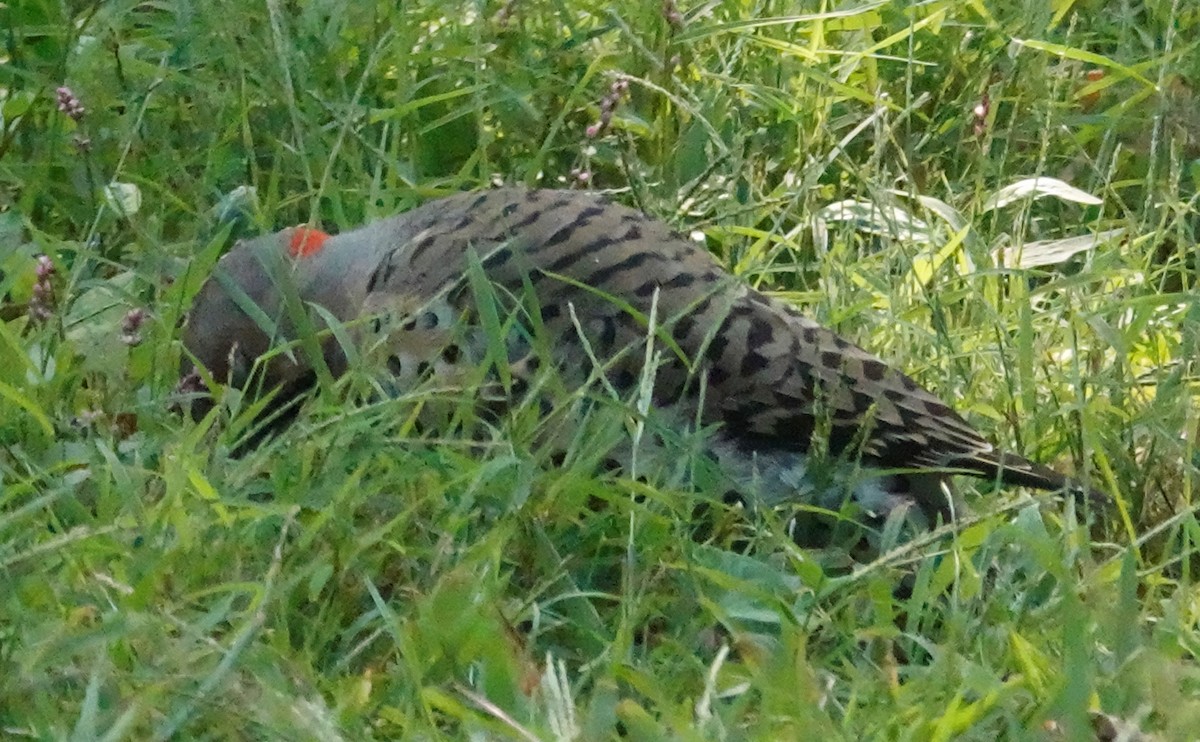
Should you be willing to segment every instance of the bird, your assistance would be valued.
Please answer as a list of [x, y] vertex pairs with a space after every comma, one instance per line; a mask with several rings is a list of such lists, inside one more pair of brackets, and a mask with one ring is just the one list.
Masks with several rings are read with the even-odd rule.
[[[574, 384], [596, 381], [625, 400], [648, 390], [649, 409], [681, 424], [696, 423], [710, 429], [705, 451], [733, 481], [752, 489], [768, 504], [805, 498], [824, 508], [850, 497], [868, 514], [912, 510], [930, 523], [952, 519], [959, 503], [946, 483], [958, 473], [999, 483], [1103, 500], [1104, 494], [1046, 466], [997, 448], [951, 407], [898, 369], [809, 318], [791, 304], [760, 292], [723, 268], [702, 245], [675, 232], [666, 223], [593, 191], [503, 187], [436, 198], [410, 211], [335, 235], [302, 225], [238, 243], [219, 260], [188, 311], [183, 337], [185, 377], [202, 371], [210, 382], [277, 392], [280, 400], [294, 398], [321, 376], [339, 377], [355, 363], [375, 362], [395, 389], [411, 388], [426, 377], [458, 378], [488, 357], [487, 330], [514, 316], [504, 340], [508, 379], [501, 394], [513, 395], [549, 364]], [[841, 487], [812, 485], [821, 462], [837, 464]], [[192, 407], [194, 415], [206, 413], [212, 401]]]

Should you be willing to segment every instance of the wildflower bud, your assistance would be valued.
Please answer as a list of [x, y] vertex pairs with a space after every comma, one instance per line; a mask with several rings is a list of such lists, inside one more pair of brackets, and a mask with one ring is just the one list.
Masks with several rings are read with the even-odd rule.
[[37, 259], [37, 265], [35, 271], [38, 281], [46, 281], [56, 273], [56, 269], [51, 258], [46, 255], [40, 255]]
[[53, 315], [56, 302], [53, 285], [50, 281], [57, 271], [53, 262], [46, 254], [37, 257], [35, 272], [36, 280], [32, 288], [31, 299], [28, 305], [28, 312], [32, 321], [41, 323], [50, 319]]
[[180, 413], [193, 407], [187, 399], [207, 392], [206, 387], [198, 371], [194, 369], [181, 376], [172, 394], [175, 399], [169, 403], [169, 409], [173, 412]]
[[990, 99], [985, 92], [979, 103], [973, 108], [972, 113], [974, 122], [973, 127], [974, 133], [976, 137], [982, 137], [986, 131], [987, 119], [990, 109]]
[[682, 28], [684, 24], [683, 15], [678, 9], [674, 0], [664, 0], [662, 7], [663, 16], [670, 26], [677, 30]]
[[78, 122], [87, 111], [78, 98], [68, 86], [60, 86], [56, 91], [56, 99], [58, 109], [72, 119]]
[[614, 112], [619, 105], [622, 97], [629, 90], [629, 82], [624, 78], [618, 78], [610, 85], [609, 90], [601, 99], [598, 104], [600, 111], [599, 121], [589, 126], [585, 131], [587, 138], [596, 138], [609, 128]]
[[140, 330], [145, 320], [146, 316], [145, 310], [141, 308], [134, 308], [125, 315], [122, 325], [120, 339], [123, 344], [133, 347], [139, 345], [142, 341]]

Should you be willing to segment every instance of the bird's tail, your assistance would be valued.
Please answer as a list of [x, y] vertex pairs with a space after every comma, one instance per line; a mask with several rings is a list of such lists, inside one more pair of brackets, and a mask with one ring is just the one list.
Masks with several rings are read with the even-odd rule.
[[986, 452], [951, 462], [951, 466], [963, 468], [984, 478], [994, 479], [1006, 485], [1023, 486], [1042, 490], [1063, 492], [1080, 501], [1085, 500], [1095, 506], [1102, 506], [1112, 501], [1109, 494], [1043, 465], [1028, 460], [1018, 455], [1001, 452]]

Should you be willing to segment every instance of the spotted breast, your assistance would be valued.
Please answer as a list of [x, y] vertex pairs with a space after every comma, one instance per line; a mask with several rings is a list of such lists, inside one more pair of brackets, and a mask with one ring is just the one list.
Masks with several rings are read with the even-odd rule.
[[[353, 359], [376, 358], [401, 388], [430, 373], [447, 373], [479, 361], [488, 352], [481, 328], [507, 318], [509, 362], [516, 377], [545, 356], [569, 379], [580, 381], [599, 366], [607, 389], [627, 395], [649, 376], [655, 406], [681, 411], [680, 419], [716, 427], [709, 451], [736, 481], [755, 481], [769, 501], [802, 493], [813, 456], [850, 463], [846, 470], [870, 473], [849, 486], [867, 510], [884, 511], [912, 503], [930, 517], [949, 517], [950, 505], [943, 482], [948, 473], [963, 473], [1012, 485], [1083, 492], [1082, 487], [1052, 469], [997, 450], [945, 403], [876, 357], [726, 272], [702, 247], [673, 233], [664, 223], [590, 192], [507, 188], [438, 199], [405, 214], [333, 237], [300, 227], [239, 244], [220, 261], [190, 311], [183, 341], [190, 357], [218, 382], [301, 389], [317, 374], [341, 375]], [[291, 340], [292, 350], [268, 354], [272, 347]]]

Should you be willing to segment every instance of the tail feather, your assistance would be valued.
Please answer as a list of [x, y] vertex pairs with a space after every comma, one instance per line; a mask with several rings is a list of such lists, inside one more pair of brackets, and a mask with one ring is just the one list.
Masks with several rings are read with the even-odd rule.
[[1006, 485], [1023, 486], [1042, 490], [1063, 492], [1079, 500], [1085, 499], [1094, 505], [1102, 505], [1112, 500], [1106, 492], [1089, 486], [1044, 465], [1033, 462], [1014, 454], [1000, 452], [976, 453], [970, 457], [952, 462], [952, 466], [961, 467], [981, 477], [995, 479]]

